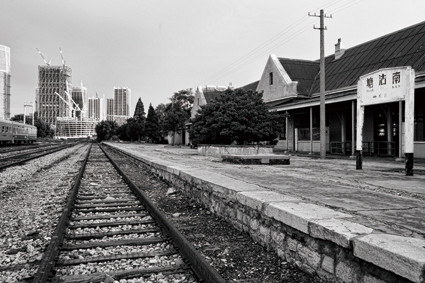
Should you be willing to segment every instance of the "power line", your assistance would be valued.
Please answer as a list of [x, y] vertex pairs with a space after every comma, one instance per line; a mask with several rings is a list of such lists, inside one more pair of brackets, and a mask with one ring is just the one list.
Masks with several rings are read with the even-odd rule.
[[300, 29], [291, 34], [284, 39], [280, 41], [276, 42], [272, 45], [262, 48], [261, 53], [250, 53], [250, 55], [246, 57], [242, 58], [228, 66], [215, 76], [211, 77], [209, 81], [213, 81], [217, 80], [222, 77], [226, 74], [230, 73], [242, 65], [252, 60], [254, 60], [265, 55], [263, 54], [267, 51], [273, 50], [275, 48], [280, 47], [289, 42], [293, 39], [310, 29], [312, 22], [309, 22], [305, 25]]
[[[258, 58], [260, 56], [264, 56], [264, 53], [273, 49], [274, 48], [279, 47], [285, 44], [297, 36], [307, 31], [308, 29], [304, 25], [302, 29], [297, 29], [298, 26], [308, 20], [304, 16], [298, 19], [293, 23], [288, 26], [283, 30], [247, 53], [245, 55], [234, 61], [215, 74], [209, 78], [205, 80], [206, 84], [211, 81], [214, 82], [221, 78], [226, 74], [230, 73], [239, 67], [254, 59]], [[338, 3], [342, 2], [338, 0], [333, 0], [324, 5], [323, 7], [331, 7]], [[347, 2], [345, 7], [341, 5], [338, 9], [342, 7], [344, 9], [353, 5]], [[291, 34], [288, 38], [288, 33], [292, 32], [293, 30], [295, 34]], [[280, 39], [284, 36], [287, 36], [283, 39]]]
[[285, 35], [293, 30], [295, 25], [300, 24], [305, 21], [305, 17], [304, 19], [300, 19], [295, 22], [289, 26], [287, 28], [255, 48], [242, 57], [241, 57], [224, 68], [213, 76], [208, 79], [207, 81], [214, 79], [216, 79], [216, 77], [221, 77], [223, 73], [227, 73], [229, 69], [233, 69], [238, 66], [244, 63], [251, 58], [249, 57], [254, 55], [260, 52], [262, 53], [270, 44], [275, 44], [276, 41], [281, 37]]
[[361, 2], [361, 0], [356, 0], [358, 1], [349, 2], [351, 3], [346, 3], [346, 4], [336, 8], [335, 9], [333, 12], [333, 14], [338, 13], [336, 12], [340, 12]]

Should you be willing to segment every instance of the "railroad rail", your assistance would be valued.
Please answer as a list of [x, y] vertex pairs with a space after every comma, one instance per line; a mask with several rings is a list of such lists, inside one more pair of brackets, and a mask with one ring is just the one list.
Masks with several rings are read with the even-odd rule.
[[59, 144], [57, 143], [48, 143], [44, 144], [34, 143], [35, 144], [17, 145], [1, 145], [0, 148], [0, 155], [6, 154], [18, 151], [21, 151], [34, 149], [46, 147], [51, 147]]
[[142, 191], [129, 180], [117, 165], [100, 146], [96, 145], [91, 147], [76, 180], [64, 211], [43, 258], [33, 282], [111, 282], [122, 279], [147, 280], [165, 282], [226, 282], [220, 276], [156, 208], [146, 197]]
[[33, 145], [16, 145], [5, 148], [0, 148], [0, 159], [10, 156], [20, 153], [22, 153], [34, 151], [44, 148], [44, 149], [51, 148], [61, 145], [59, 144], [44, 144], [40, 145], [36, 144], [31, 144]]
[[22, 153], [11, 155], [0, 159], [0, 170], [2, 170], [6, 168], [18, 165], [37, 158], [56, 152], [75, 145], [76, 144], [64, 144], [66, 145], [62, 145], [51, 147], [46, 148], [44, 147], [35, 149], [37, 150], [27, 151], [23, 153]]

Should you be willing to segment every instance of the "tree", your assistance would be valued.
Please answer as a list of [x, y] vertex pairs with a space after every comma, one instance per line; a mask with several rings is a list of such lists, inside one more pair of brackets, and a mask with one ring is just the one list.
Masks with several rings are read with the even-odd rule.
[[19, 122], [23, 122], [23, 118], [24, 114], [17, 114], [15, 115], [9, 119], [12, 121]]
[[206, 105], [201, 107], [196, 116], [192, 121], [192, 126], [190, 132], [191, 137], [194, 144], [200, 144], [204, 143], [215, 144], [230, 144], [235, 142], [238, 144], [254, 143], [262, 141], [271, 141], [277, 137], [281, 129], [280, 120], [280, 115], [275, 112], [269, 112], [267, 107], [262, 100], [262, 94], [250, 91], [246, 92], [240, 89], [233, 90], [229, 90], [212, 102]]
[[194, 96], [191, 89], [187, 89], [185, 90], [181, 90], [177, 92], [175, 92], [173, 96], [170, 99], [171, 103], [173, 103], [180, 102], [182, 109], [186, 111], [190, 117], [190, 112], [194, 102]]
[[185, 123], [189, 118], [190, 117], [188, 113], [182, 106], [181, 101], [176, 101], [175, 103], [171, 103], [167, 104], [165, 109], [164, 126], [164, 130], [168, 133], [172, 132], [171, 133], [172, 137], [172, 145], [176, 144], [175, 143], [175, 136], [176, 132], [179, 132], [185, 129]]
[[116, 134], [119, 139], [125, 141], [130, 141], [131, 138], [128, 136], [127, 131], [128, 125], [129, 124], [125, 123], [124, 124], [118, 127], [116, 131]]
[[145, 113], [146, 114], [144, 109], [144, 105], [141, 99], [142, 98], [139, 98], [136, 105], [135, 110], [133, 117], [134, 118], [141, 117], [139, 118], [144, 117], [145, 117]]
[[118, 127], [118, 124], [114, 121], [102, 121], [96, 125], [95, 129], [97, 136], [97, 141], [109, 140], [112, 136], [116, 135], [116, 131]]
[[135, 118], [131, 118], [127, 119], [127, 121], [126, 126], [127, 124], [126, 131], [127, 137], [132, 141], [139, 141], [143, 139], [144, 135], [144, 116], [142, 119], [139, 115]]
[[54, 130], [51, 128], [50, 124], [47, 123], [42, 120], [38, 119], [34, 119], [35, 121], [34, 126], [38, 127], [37, 128], [37, 137], [42, 138], [47, 138], [45, 137], [52, 138], [53, 138], [54, 134]]
[[146, 114], [144, 109], [144, 105], [141, 99], [142, 98], [139, 98], [135, 108], [135, 112], [134, 113], [133, 118], [131, 118], [127, 119], [127, 126], [125, 130], [127, 137], [132, 141], [139, 141], [143, 139], [144, 137], [144, 126], [146, 118], [145, 116]]
[[146, 136], [150, 142], [157, 143], [161, 140], [161, 130], [158, 117], [154, 109], [150, 103], [147, 116], [145, 123], [145, 131], [144, 131]]
[[160, 128], [161, 138], [167, 136], [168, 132], [165, 129], [165, 113], [166, 105], [162, 103], [159, 103], [155, 109], [155, 112], [158, 118], [158, 120]]

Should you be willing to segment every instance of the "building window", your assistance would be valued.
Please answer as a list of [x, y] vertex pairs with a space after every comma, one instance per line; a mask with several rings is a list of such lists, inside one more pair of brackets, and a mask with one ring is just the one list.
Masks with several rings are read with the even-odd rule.
[[270, 72], [269, 75], [269, 81], [270, 85], [273, 85], [273, 72]]

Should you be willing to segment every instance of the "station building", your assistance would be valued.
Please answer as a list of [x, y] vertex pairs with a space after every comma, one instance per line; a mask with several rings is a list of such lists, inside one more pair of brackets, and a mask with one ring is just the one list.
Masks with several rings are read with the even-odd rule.
[[[406, 78], [400, 75], [398, 67], [407, 67], [413, 71], [412, 93], [414, 93], [414, 157], [425, 158], [425, 126], [424, 122], [425, 108], [425, 22], [423, 22], [347, 49], [342, 49], [340, 38], [335, 45], [335, 53], [325, 58], [326, 104], [326, 151], [331, 154], [353, 155], [355, 150], [357, 106], [359, 99], [358, 84], [360, 77], [371, 74], [367, 80], [369, 89], [377, 88], [387, 84], [389, 88], [397, 88]], [[263, 99], [270, 109], [284, 114], [285, 131], [280, 136], [276, 148], [284, 150], [312, 153], [320, 151], [320, 60], [314, 61], [284, 58], [270, 54], [260, 80], [243, 87], [263, 93]], [[404, 152], [405, 102], [401, 97], [365, 106], [362, 142], [364, 155], [403, 157]], [[388, 94], [381, 93], [375, 95], [377, 99]]]

